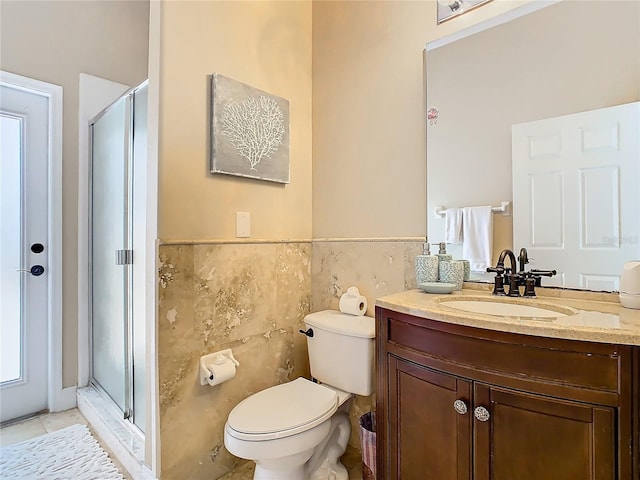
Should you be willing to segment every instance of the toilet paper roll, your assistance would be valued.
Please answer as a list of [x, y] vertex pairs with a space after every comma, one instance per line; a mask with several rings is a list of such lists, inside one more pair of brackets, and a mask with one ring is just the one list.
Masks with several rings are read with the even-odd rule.
[[339, 302], [339, 308], [342, 313], [361, 316], [365, 314], [367, 309], [367, 298], [361, 295], [357, 287], [349, 287], [346, 293], [341, 296]]
[[208, 365], [207, 369], [209, 370], [210, 374], [207, 380], [209, 385], [214, 386], [226, 381], [230, 379], [235, 377], [236, 372], [236, 368], [235, 364], [230, 361], [226, 361], [222, 363], [216, 363]]

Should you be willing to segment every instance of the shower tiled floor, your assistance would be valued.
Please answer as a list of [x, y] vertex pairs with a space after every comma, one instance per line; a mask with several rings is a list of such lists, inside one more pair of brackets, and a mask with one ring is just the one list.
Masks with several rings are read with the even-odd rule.
[[[2, 447], [20, 442], [76, 424], [90, 425], [77, 408], [62, 412], [39, 415], [2, 428], [0, 432], [0, 447]], [[355, 449], [349, 447], [342, 459], [343, 464], [347, 467], [350, 480], [362, 480], [362, 467], [359, 452]], [[219, 480], [253, 480], [254, 462], [247, 462]], [[92, 433], [116, 465], [126, 480], [132, 479], [92, 429]]]
[[106, 451], [113, 462], [126, 480], [131, 480], [131, 478], [113, 455], [91, 428], [87, 421], [77, 408], [61, 412], [44, 414], [29, 418], [7, 426], [0, 429], [0, 447], [4, 447], [10, 445], [34, 438], [76, 424], [83, 424], [88, 426], [92, 434], [99, 442], [102, 448]]

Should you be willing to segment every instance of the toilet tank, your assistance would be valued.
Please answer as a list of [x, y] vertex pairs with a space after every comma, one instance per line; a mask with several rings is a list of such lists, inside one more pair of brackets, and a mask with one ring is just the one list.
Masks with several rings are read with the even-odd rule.
[[307, 336], [307, 340], [311, 375], [320, 382], [354, 394], [367, 396], [374, 392], [374, 375], [375, 321], [372, 317], [351, 315], [332, 310], [326, 310], [307, 315], [304, 320], [306, 327], [313, 329], [313, 336]]

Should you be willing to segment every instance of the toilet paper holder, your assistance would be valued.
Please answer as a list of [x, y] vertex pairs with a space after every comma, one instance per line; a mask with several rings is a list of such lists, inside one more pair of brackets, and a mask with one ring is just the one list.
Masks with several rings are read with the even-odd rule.
[[207, 385], [209, 379], [213, 380], [213, 375], [208, 366], [213, 364], [220, 365], [229, 362], [233, 363], [236, 367], [240, 365], [238, 361], [234, 357], [231, 349], [226, 349], [206, 355], [200, 357], [200, 385]]

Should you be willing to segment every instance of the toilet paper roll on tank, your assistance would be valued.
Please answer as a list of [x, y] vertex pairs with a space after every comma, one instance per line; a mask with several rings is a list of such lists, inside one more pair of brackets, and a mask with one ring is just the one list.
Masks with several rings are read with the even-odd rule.
[[356, 286], [352, 286], [347, 289], [346, 293], [341, 296], [339, 302], [339, 310], [343, 313], [360, 316], [365, 315], [367, 308], [367, 298], [360, 294], [359, 290]]

